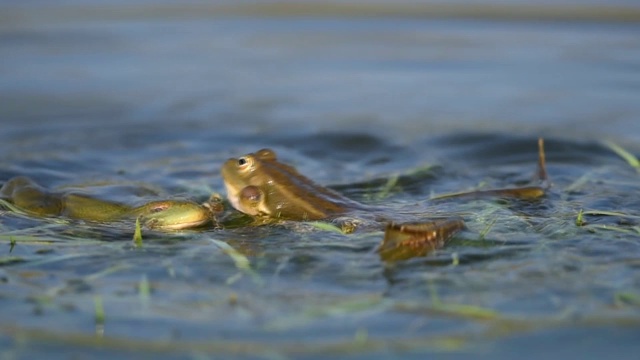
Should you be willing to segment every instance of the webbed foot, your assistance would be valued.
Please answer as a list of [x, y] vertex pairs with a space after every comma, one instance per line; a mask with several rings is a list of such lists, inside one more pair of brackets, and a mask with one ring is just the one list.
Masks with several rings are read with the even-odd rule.
[[445, 245], [445, 243], [465, 226], [463, 220], [458, 218], [451, 218], [422, 223], [409, 223], [397, 224], [392, 222], [387, 224], [384, 240], [378, 249], [378, 253], [383, 261], [398, 261], [425, 255], [432, 251]]

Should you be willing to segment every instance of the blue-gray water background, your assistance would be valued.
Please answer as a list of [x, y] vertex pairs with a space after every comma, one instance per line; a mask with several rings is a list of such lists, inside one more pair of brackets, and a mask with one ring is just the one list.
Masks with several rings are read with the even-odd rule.
[[[637, 226], [639, 195], [638, 174], [604, 145], [603, 140], [615, 141], [636, 155], [640, 153], [640, 8], [635, 1], [503, 1], [343, 2], [320, 6], [315, 2], [95, 1], [7, 1], [0, 4], [0, 184], [15, 175], [26, 175], [53, 189], [78, 184], [119, 184], [95, 194], [122, 201], [154, 194], [205, 199], [211, 191], [223, 192], [218, 166], [227, 158], [269, 146], [320, 184], [335, 184], [360, 201], [370, 200], [356, 184], [436, 163], [436, 174], [378, 202], [396, 210], [434, 194], [471, 188], [484, 182], [493, 187], [524, 183], [535, 168], [537, 136], [547, 137], [549, 169], [555, 188], [542, 203], [514, 210], [491, 201], [426, 205], [429, 211], [466, 214], [469, 231], [450, 247], [429, 257], [388, 269], [372, 252], [381, 234], [355, 239], [325, 232], [279, 228], [244, 229], [177, 234], [149, 234], [143, 250], [132, 248], [130, 227], [93, 228], [4, 215], [0, 218], [0, 353], [16, 358], [53, 354], [87, 356], [171, 357], [181, 353], [196, 358], [209, 356], [322, 358], [329, 353], [364, 358], [446, 351], [500, 358], [538, 356], [598, 358], [606, 354], [630, 356], [640, 351], [640, 250]], [[580, 208], [624, 212], [637, 218], [594, 220], [621, 227], [614, 231], [584, 230], [572, 226]], [[523, 322], [509, 323], [439, 312], [434, 305], [436, 292], [441, 301], [488, 309]], [[237, 249], [259, 245], [260, 249], [248, 250], [251, 272], [237, 263], [212, 240], [225, 241]], [[491, 221], [496, 221], [487, 237], [493, 246], [470, 246]], [[104, 304], [104, 333], [96, 332], [96, 298]], [[468, 215], [490, 210], [491, 220]], [[150, 295], [139, 289], [150, 283]]]

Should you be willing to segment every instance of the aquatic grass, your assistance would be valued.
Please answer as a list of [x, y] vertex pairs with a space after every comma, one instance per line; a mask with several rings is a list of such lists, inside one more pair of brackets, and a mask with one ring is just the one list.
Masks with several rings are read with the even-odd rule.
[[633, 215], [617, 211], [595, 210], [591, 210], [583, 211], [581, 210], [582, 214], [585, 215], [604, 216], [608, 216], [621, 217], [635, 219], [640, 219], [640, 216], [636, 215]]
[[576, 226], [583, 227], [591, 231], [601, 230], [614, 231], [629, 234], [636, 235], [640, 234], [640, 229], [636, 226], [626, 227], [607, 224], [588, 224], [588, 222], [584, 220], [584, 216], [605, 216], [618, 217], [630, 219], [640, 219], [640, 216], [617, 211], [597, 210], [586, 210], [580, 209], [575, 221]]
[[265, 354], [275, 354], [284, 357], [320, 356], [324, 357], [333, 356], [363, 355], [390, 351], [403, 353], [424, 351], [431, 352], [458, 352], [472, 345], [484, 344], [516, 335], [520, 335], [570, 327], [587, 328], [607, 328], [616, 327], [629, 329], [640, 326], [640, 316], [620, 316], [616, 317], [596, 315], [580, 317], [537, 317], [530, 319], [496, 319], [489, 321], [484, 329], [473, 331], [466, 329], [448, 332], [444, 334], [405, 334], [395, 337], [374, 335], [370, 333], [364, 338], [353, 335], [346, 337], [336, 337], [323, 341], [310, 341], [286, 338], [278, 341], [262, 340], [242, 340], [214, 337], [203, 340], [190, 341], [186, 340], [148, 339], [113, 335], [100, 337], [84, 332], [69, 332], [4, 324], [0, 324], [0, 334], [6, 338], [21, 342], [21, 346], [27, 347], [31, 344], [48, 343], [75, 349], [79, 351], [86, 349], [99, 349], [103, 351], [132, 351], [149, 354], [191, 354], [195, 352], [220, 357], [238, 357], [242, 356], [261, 357]]
[[[0, 198], [0, 208], [6, 209], [10, 211], [11, 215], [25, 219], [34, 219], [34, 216], [9, 202], [5, 200]], [[69, 220], [64, 218], [58, 217], [38, 217], [38, 220], [56, 224], [62, 224], [64, 225], [69, 224]]]
[[628, 163], [632, 168], [636, 169], [636, 171], [640, 172], [640, 160], [635, 156], [625, 149], [615, 143], [611, 141], [604, 141], [604, 145], [607, 147]]
[[585, 225], [585, 222], [583, 218], [584, 213], [583, 209], [580, 209], [576, 217], [575, 224], [580, 227], [581, 226]]
[[623, 228], [619, 226], [608, 225], [604, 224], [596, 224], [594, 225], [590, 225], [586, 226], [589, 230], [594, 229], [612, 231], [626, 234], [635, 235], [640, 235], [640, 233], [637, 229], [631, 228], [632, 229]]
[[429, 164], [421, 166], [402, 172], [375, 179], [376, 182], [386, 180], [381, 186], [372, 186], [373, 188], [369, 187], [363, 198], [369, 201], [378, 201], [383, 200], [395, 194], [403, 192], [402, 181], [414, 178], [419, 178], [432, 173], [434, 168], [440, 167], [437, 165]]
[[387, 181], [378, 192], [373, 195], [373, 199], [376, 200], [382, 200], [388, 197], [389, 197], [392, 192], [392, 191], [397, 185], [400, 178], [400, 174], [396, 174], [391, 176], [387, 179]]
[[[54, 235], [42, 235], [42, 237], [33, 235], [0, 235], [0, 241], [6, 241], [10, 244], [18, 245], [45, 246], [50, 246], [55, 245], [55, 247], [76, 247], [82, 245], [95, 245], [104, 244], [104, 241], [94, 239], [77, 237], [72, 239], [63, 239], [58, 234], [58, 238], [53, 238]], [[23, 232], [31, 232], [29, 228]]]
[[[472, 318], [486, 320], [492, 320], [497, 319], [501, 316], [499, 313], [493, 310], [471, 305], [450, 303], [441, 301], [434, 282], [431, 278], [427, 280], [427, 284], [431, 300], [431, 307], [427, 308], [432, 312], [436, 312], [450, 316], [456, 316], [464, 318]], [[400, 307], [406, 309], [410, 307], [406, 305]]]
[[249, 259], [227, 243], [226, 242], [214, 239], [209, 239], [210, 243], [211, 242], [219, 248], [232, 259], [237, 269], [241, 272], [227, 279], [228, 284], [232, 283], [239, 279], [242, 273], [250, 275], [255, 284], [262, 285], [263, 281], [259, 274], [252, 269], [251, 264]]
[[[379, 334], [381, 330], [388, 331], [387, 329], [381, 329], [380, 323], [386, 324], [387, 314], [386, 305], [373, 305], [369, 308], [363, 307], [363, 313], [359, 314], [357, 309], [350, 313], [347, 305], [342, 315], [339, 310], [334, 313], [330, 309], [335, 304], [324, 305], [325, 309], [329, 309], [325, 313], [319, 312], [316, 318], [311, 317], [311, 321], [301, 316], [301, 322], [297, 324], [292, 324], [292, 338], [287, 338], [288, 334], [269, 334], [266, 336], [273, 336], [279, 344], [284, 343], [283, 349], [271, 344], [258, 337], [260, 341], [255, 341], [256, 337], [248, 337], [243, 334], [229, 338], [222, 339], [212, 338], [205, 341], [197, 340], [193, 342], [189, 342], [190, 338], [185, 336], [183, 341], [179, 341], [171, 340], [172, 344], [176, 344], [176, 348], [191, 352], [194, 351], [204, 351], [201, 353], [214, 357], [225, 356], [224, 348], [234, 352], [230, 355], [238, 354], [233, 350], [236, 347], [241, 347], [248, 343], [256, 351], [251, 355], [259, 357], [266, 352], [272, 351], [276, 354], [286, 357], [298, 357], [305, 354], [313, 354], [317, 356], [325, 356], [324, 351], [328, 351], [335, 348], [328, 345], [339, 344], [339, 349], [335, 353], [343, 355], [356, 353], [365, 354], [376, 349], [383, 352], [398, 351], [409, 351], [417, 349], [434, 349], [438, 351], [445, 349], [444, 351], [453, 349], [458, 350], [464, 347], [470, 343], [479, 342], [481, 347], [486, 346], [484, 334], [487, 333], [481, 329], [492, 327], [494, 322], [501, 325], [496, 325], [496, 330], [493, 331], [486, 337], [491, 338], [495, 338], [501, 333], [508, 337], [507, 329], [515, 328], [517, 334], [522, 329], [534, 327], [534, 321], [529, 322], [524, 319], [522, 323], [512, 322], [501, 322], [509, 315], [501, 312], [505, 309], [498, 306], [494, 311], [499, 315], [493, 319], [491, 313], [487, 314], [482, 314], [482, 310], [486, 310], [492, 311], [491, 307], [495, 306], [493, 302], [486, 303], [487, 308], [474, 306], [475, 300], [459, 300], [462, 299], [475, 299], [471, 296], [474, 290], [474, 285], [484, 285], [469, 281], [470, 290], [465, 290], [461, 293], [450, 298], [443, 295], [442, 302], [454, 301], [471, 303], [471, 308], [463, 304], [456, 308], [456, 303], [448, 309], [442, 310], [441, 303], [436, 306], [431, 305], [427, 298], [426, 304], [419, 302], [422, 295], [422, 290], [419, 285], [414, 289], [409, 289], [405, 288], [401, 281], [399, 286], [389, 283], [389, 293], [391, 297], [395, 296], [402, 297], [409, 300], [415, 300], [415, 303], [411, 302], [398, 302], [396, 298], [391, 301], [399, 306], [397, 308], [391, 307], [389, 310], [390, 317], [397, 316], [397, 312], [408, 312], [399, 316], [410, 318], [419, 319], [417, 322], [429, 323], [435, 316], [440, 321], [443, 319], [450, 322], [455, 322], [465, 324], [470, 324], [474, 329], [470, 331], [466, 328], [463, 329], [457, 328], [453, 330], [456, 335], [451, 336], [447, 333], [445, 336], [415, 335], [409, 332], [402, 332], [403, 327], [399, 326], [400, 334], [385, 335], [381, 336]], [[509, 203], [506, 207], [504, 203], [498, 204], [494, 201], [490, 201], [488, 206], [490, 210], [495, 207], [495, 212], [489, 211], [483, 212], [484, 203], [477, 203], [472, 206], [473, 209], [479, 209], [466, 217], [472, 219], [469, 224], [481, 231], [479, 232], [484, 241], [492, 246], [500, 243], [500, 239], [508, 239], [512, 236], [518, 237], [522, 233], [527, 236], [532, 234], [537, 235], [542, 231], [540, 226], [536, 227], [527, 227], [522, 224], [531, 223], [527, 217], [517, 214], [518, 208], [518, 204], [512, 207]], [[305, 278], [301, 278], [304, 282], [302, 286], [317, 289], [317, 286], [331, 288], [339, 288], [346, 292], [353, 292], [353, 288], [346, 287], [342, 285], [328, 284], [332, 280], [320, 279], [323, 271], [317, 271], [317, 268], [324, 270], [328, 268], [322, 267], [328, 259], [337, 260], [332, 264], [337, 266], [331, 268], [331, 272], [337, 267], [339, 270], [350, 267], [351, 263], [341, 262], [344, 258], [344, 252], [349, 250], [343, 250], [339, 248], [335, 251], [331, 252], [333, 244], [344, 237], [333, 235], [338, 232], [336, 226], [333, 230], [325, 229], [332, 232], [332, 234], [320, 234], [320, 238], [323, 236], [331, 240], [326, 242], [318, 241], [317, 235], [315, 238], [317, 244], [309, 245], [315, 247], [309, 252], [314, 254], [325, 249], [329, 245], [329, 251], [323, 255], [317, 264], [320, 265], [313, 269], [316, 276], [307, 283]], [[322, 333], [322, 327], [323, 323], [332, 321], [332, 316], [337, 317], [334, 319], [340, 319], [344, 314], [347, 321], [354, 320], [356, 322], [365, 317], [367, 321], [364, 326], [355, 326], [360, 324], [355, 324], [353, 328], [338, 335], [330, 336], [328, 341], [321, 335], [310, 342], [303, 339], [298, 339], [295, 334], [299, 333], [295, 327], [304, 327], [300, 330], [308, 334], [314, 335], [318, 333]], [[300, 304], [297, 299], [292, 302], [291, 307], [284, 307], [284, 310], [277, 309], [275, 315], [270, 307], [273, 302], [270, 300], [259, 305], [266, 305], [267, 310], [261, 309], [257, 311], [264, 311], [267, 319], [279, 317], [289, 317], [288, 311], [293, 309], [297, 306], [301, 306], [303, 310], [310, 308], [311, 316], [314, 316], [313, 311], [316, 306], [305, 304]], [[136, 295], [141, 295], [142, 280], [139, 279], [140, 273], [135, 273], [134, 275], [121, 279], [108, 280], [111, 282], [108, 286], [127, 284], [133, 284], [138, 286], [138, 293], [129, 294], [133, 299], [133, 305], [136, 305]], [[185, 253], [180, 253], [180, 261], [185, 261], [185, 264], [179, 264], [179, 266], [188, 266], [192, 269], [200, 269], [200, 267], [211, 265], [205, 261], [201, 263], [196, 262], [185, 265], [187, 261], [193, 258], [199, 261], [203, 254], [195, 251], [188, 254], [191, 255], [199, 255], [198, 257], [188, 256], [184, 256]], [[348, 285], [355, 284], [356, 288], [363, 285], [363, 281], [359, 280], [358, 276], [363, 276], [361, 272], [355, 271], [348, 277], [341, 275], [339, 280], [348, 279]], [[142, 347], [144, 351], [150, 343], [156, 344], [161, 348], [161, 343], [165, 339], [160, 339], [151, 332], [146, 340], [142, 339]], [[250, 268], [264, 276], [264, 271], [253, 257], [245, 257]], [[185, 291], [180, 291], [180, 293], [173, 295], [179, 298], [176, 304], [175, 298], [169, 299], [171, 306], [177, 308], [185, 304], [179, 302], [188, 296]], [[629, 305], [633, 302], [626, 295], [622, 295], [621, 305], [626, 307], [626, 313], [632, 312], [636, 305]], [[562, 223], [558, 223], [558, 219], [551, 215], [544, 214], [544, 221], [551, 224], [548, 226], [565, 226], [566, 224]], [[295, 281], [300, 279], [297, 272], [293, 274], [286, 272], [282, 279], [278, 279], [280, 284], [291, 279]], [[466, 255], [464, 249], [459, 253], [463, 263], [457, 272], [465, 276], [467, 272], [466, 264], [464, 260]], [[123, 247], [122, 243], [131, 237], [125, 233], [122, 239], [123, 241], [108, 244], [97, 242], [95, 243], [103, 246]], [[218, 264], [213, 264], [218, 269], [234, 271], [233, 266], [230, 261], [224, 261], [222, 265]], [[122, 334], [122, 332], [111, 332], [111, 336], [116, 335], [116, 342], [110, 342], [115, 338], [107, 336], [107, 343], [116, 346], [121, 344], [117, 336]], [[443, 258], [443, 262], [448, 262], [448, 266], [452, 266], [454, 261], [454, 254], [451, 254], [451, 259], [446, 256], [450, 255], [446, 253], [438, 258]], [[571, 212], [567, 211], [561, 216], [566, 216], [563, 220], [574, 221], [575, 211], [571, 208]], [[193, 323], [180, 323], [184, 320], [173, 315], [176, 322], [176, 328], [183, 326], [190, 327]], [[108, 295], [103, 295], [102, 299], [109, 309], [111, 308], [110, 304], [113, 305]], [[287, 270], [294, 269], [298, 270], [296, 266], [300, 265], [299, 269], [302, 271], [309, 269], [305, 264], [297, 264], [293, 267], [286, 268]], [[272, 290], [277, 291], [282, 290], [285, 294], [291, 291], [291, 285], [287, 285], [279, 289]], [[225, 287], [224, 278], [219, 281], [216, 279], [215, 287]], [[121, 316], [118, 314], [110, 314], [109, 320], [110, 326], [112, 321], [119, 321], [115, 315]], [[468, 241], [477, 244], [473, 235], [467, 233]], [[574, 323], [567, 322], [564, 326], [572, 328], [579, 326]], [[140, 345], [139, 341], [126, 342], [134, 347]], [[264, 292], [258, 291], [247, 296], [261, 296]], [[430, 333], [442, 334], [448, 330], [436, 330]], [[105, 348], [109, 348], [110, 345], [104, 345], [101, 343], [95, 347]], [[164, 348], [158, 352], [165, 355], [169, 348]], [[273, 262], [274, 257], [272, 252], [268, 257], [268, 261]], [[213, 320], [211, 327], [222, 326]], [[608, 235], [607, 238], [617, 238], [624, 236], [612, 235]], [[322, 352], [314, 353], [311, 349], [319, 348]], [[268, 263], [265, 268], [270, 270], [273, 263]], [[480, 266], [479, 269], [473, 269], [473, 271], [483, 271], [484, 266]], [[444, 287], [439, 289], [444, 292], [452, 289]], [[242, 288], [245, 284], [238, 284], [233, 288]], [[225, 255], [217, 254], [218, 259], [224, 259]], [[151, 322], [157, 321], [155, 317], [146, 319]], [[153, 265], [157, 268], [149, 270], [158, 273], [157, 264]], [[236, 279], [245, 274], [242, 272], [238, 272]], [[60, 299], [62, 301], [74, 295], [65, 294], [65, 299]], [[512, 263], [517, 264], [518, 261], [522, 261], [522, 257], [520, 257]], [[431, 330], [432, 329], [419, 328], [415, 331]], [[276, 245], [271, 245], [268, 251], [278, 246], [277, 242]], [[549, 242], [549, 239], [541, 238], [541, 242]], [[233, 235], [233, 232], [228, 232], [223, 236], [228, 236]], [[195, 345], [194, 350], [188, 349], [189, 345]], [[607, 301], [611, 301], [613, 295], [608, 295]], [[178, 276], [180, 277], [184, 275], [181, 269]], [[60, 280], [65, 281], [65, 276], [60, 276]], [[248, 304], [256, 308], [260, 307], [255, 304]], [[508, 291], [506, 297], [514, 295]], [[412, 324], [406, 325], [411, 331], [415, 330], [410, 328]], [[626, 209], [620, 209], [619, 212], [624, 213]], [[285, 232], [282, 237], [290, 237]], [[343, 238], [350, 243], [351, 238]], [[236, 251], [241, 251], [241, 248], [235, 247]], [[245, 310], [244, 317], [250, 311]], [[454, 282], [459, 279], [451, 277]], [[558, 213], [557, 209], [554, 209], [554, 214]], [[514, 292], [520, 294], [521, 289]], [[316, 323], [312, 319], [320, 319]], [[425, 271], [430, 271], [429, 268], [424, 268]], [[212, 251], [218, 253], [217, 248]], [[561, 301], [567, 299], [562, 296]], [[582, 231], [576, 230], [572, 230], [579, 233]], [[390, 346], [390, 348], [381, 347], [381, 346]], [[286, 249], [283, 251], [291, 251], [291, 249]], [[91, 316], [91, 311], [89, 311], [89, 319]], [[211, 348], [213, 352], [207, 353]], [[471, 331], [475, 334], [468, 335]], [[554, 207], [560, 206], [554, 203]], [[147, 241], [147, 247], [151, 244]], [[363, 255], [370, 257], [368, 253]], [[115, 305], [112, 311], [116, 311]], [[388, 330], [396, 330], [396, 328], [392, 328]], [[322, 340], [323, 344], [317, 344]], [[382, 313], [377, 315], [378, 310]], [[521, 310], [521, 308], [517, 308], [516, 311]], [[374, 324], [369, 327], [370, 322]], [[202, 236], [196, 239], [201, 240]], [[398, 271], [405, 271], [403, 268]], [[242, 301], [239, 307], [243, 306]], [[610, 308], [603, 311], [610, 311]], [[130, 229], [126, 232], [130, 234]], [[131, 247], [124, 245], [128, 249]], [[589, 264], [583, 266], [587, 268]], [[186, 280], [193, 279], [187, 277]], [[101, 282], [95, 286], [100, 286]], [[127, 340], [132, 340], [123, 336]], [[79, 239], [81, 242], [86, 240]], [[335, 253], [339, 256], [334, 257]], [[611, 274], [604, 273], [606, 276]], [[105, 288], [112, 289], [110, 286]], [[486, 304], [483, 302], [477, 304]], [[218, 350], [223, 354], [221, 356]], [[373, 316], [369, 317], [372, 312]], [[260, 328], [255, 331], [259, 332]], [[54, 228], [52, 232], [56, 232]], [[130, 240], [126, 242], [130, 244]], [[316, 266], [315, 262], [312, 266]], [[203, 281], [201, 279], [195, 281]], [[88, 303], [90, 305], [90, 297]], [[534, 219], [533, 224], [536, 224]], [[498, 261], [503, 261], [499, 258]], [[326, 288], [321, 289], [326, 291]], [[470, 291], [470, 294], [465, 293]], [[568, 297], [572, 296], [569, 293]], [[577, 301], [580, 301], [579, 296]], [[582, 316], [582, 313], [577, 314]], [[258, 323], [263, 325], [263, 322]], [[306, 247], [308, 245], [302, 244]], [[110, 258], [117, 258], [113, 256]], [[438, 269], [431, 269], [436, 271]], [[310, 350], [307, 346], [311, 347]], [[174, 281], [179, 281], [180, 279]]]
[[93, 299], [94, 299], [94, 321], [96, 326], [103, 326], [105, 323], [106, 317], [103, 304], [102, 297], [99, 295], [95, 295]]
[[27, 261], [25, 258], [17, 256], [0, 256], [0, 267], [21, 263], [23, 263]]
[[140, 303], [143, 309], [148, 308], [151, 301], [151, 287], [146, 274], [142, 274], [137, 286], [138, 290], [138, 295]]
[[589, 171], [582, 175], [567, 186], [563, 189], [563, 193], [571, 193], [579, 190], [588, 183], [596, 177], [596, 175], [600, 175], [604, 173], [604, 169], [599, 169], [597, 170], [593, 170]]
[[452, 261], [451, 265], [455, 267], [456, 266], [458, 266], [460, 262], [459, 261], [459, 256], [457, 252], [453, 252], [451, 255]]
[[315, 221], [309, 221], [304, 224], [308, 224], [319, 230], [332, 232], [345, 235], [342, 229], [332, 224], [327, 222]]
[[27, 215], [29, 214], [4, 199], [0, 198], [0, 207], [8, 210], [16, 214], [23, 215]]
[[640, 293], [628, 292], [618, 292], [614, 294], [614, 304], [619, 307], [630, 306], [640, 308]]
[[136, 218], [134, 234], [133, 239], [134, 247], [138, 248], [142, 247], [143, 244], [142, 239], [142, 234], [141, 230], [140, 219]]
[[150, 354], [170, 354], [181, 355], [198, 353], [207, 354], [215, 358], [244, 356], [262, 358], [267, 354], [278, 359], [296, 358], [302, 356], [345, 356], [393, 350], [405, 352], [412, 351], [458, 351], [473, 339], [469, 335], [461, 334], [434, 336], [406, 336], [402, 338], [374, 337], [369, 334], [365, 337], [355, 334], [347, 338], [341, 337], [332, 340], [311, 342], [298, 340], [270, 341], [224, 339], [214, 338], [198, 341], [170, 340], [150, 340], [131, 337], [106, 336], [102, 337], [79, 332], [63, 332], [24, 328], [14, 326], [0, 325], [0, 333], [11, 339], [21, 339], [25, 347], [32, 343], [50, 343], [67, 346], [78, 350], [85, 349], [96, 349], [116, 351], [124, 350]]
[[393, 305], [392, 308], [394, 311], [411, 313], [415, 314], [432, 315], [460, 318], [467, 320], [492, 321], [499, 320], [505, 318], [500, 313], [494, 310], [472, 305], [436, 302], [429, 305], [414, 303], [401, 302]]
[[392, 306], [392, 301], [377, 294], [367, 294], [354, 297], [354, 298], [341, 299], [328, 305], [323, 304], [321, 305], [312, 306], [298, 314], [279, 317], [265, 324], [263, 328], [268, 331], [284, 331], [306, 326], [314, 321], [325, 318], [338, 318], [355, 314], [367, 311], [384, 311]]
[[496, 223], [498, 218], [494, 218], [485, 223], [487, 224], [485, 226], [478, 235], [478, 240], [483, 241], [485, 241], [487, 236]]

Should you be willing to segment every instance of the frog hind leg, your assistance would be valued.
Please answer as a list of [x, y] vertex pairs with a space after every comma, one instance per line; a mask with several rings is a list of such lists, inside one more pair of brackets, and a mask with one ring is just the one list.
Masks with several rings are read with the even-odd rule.
[[456, 218], [449, 218], [420, 223], [407, 223], [399, 224], [391, 222], [387, 224], [385, 231], [385, 237], [377, 251], [383, 261], [391, 262], [405, 260], [415, 257], [424, 256], [434, 250], [442, 247], [457, 233], [465, 227], [463, 220]]
[[538, 183], [534, 185], [520, 187], [469, 191], [437, 195], [430, 200], [439, 200], [453, 198], [485, 198], [489, 197], [508, 198], [528, 200], [537, 199], [543, 197], [551, 186], [546, 168], [546, 160], [544, 148], [544, 142], [543, 138], [538, 138], [538, 159], [537, 170], [534, 177], [534, 182]]
[[7, 181], [0, 190], [0, 197], [10, 202], [18, 208], [32, 215], [41, 216], [54, 216], [60, 214], [62, 206], [60, 196], [49, 192], [27, 177], [22, 176], [18, 176]]

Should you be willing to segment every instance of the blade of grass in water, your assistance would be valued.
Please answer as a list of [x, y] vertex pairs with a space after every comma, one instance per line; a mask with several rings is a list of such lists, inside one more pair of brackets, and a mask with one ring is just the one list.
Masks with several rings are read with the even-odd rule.
[[327, 231], [336, 232], [334, 233], [344, 234], [341, 228], [329, 223], [317, 221], [313, 221], [315, 222], [308, 222], [306, 223], [320, 230]]
[[13, 264], [21, 263], [27, 261], [27, 260], [22, 257], [12, 256], [6, 256], [4, 257], [0, 257], [0, 267]]
[[138, 284], [138, 289], [139, 299], [141, 304], [144, 309], [148, 308], [150, 301], [151, 288], [147, 277], [146, 274], [143, 274]]
[[575, 226], [582, 226], [584, 225], [584, 221], [583, 217], [584, 213], [583, 209], [580, 209], [576, 218], [575, 224], [577, 225]]
[[143, 243], [142, 244], [142, 239], [141, 228], [139, 218], [137, 218], [136, 221], [135, 225], [135, 229], [134, 233], [133, 240], [135, 247], [142, 247]]
[[624, 305], [629, 306], [640, 307], [640, 294], [628, 292], [620, 292], [615, 294], [614, 299], [615, 304], [619, 306], [623, 306]]
[[399, 175], [394, 175], [389, 178], [384, 186], [378, 193], [374, 195], [375, 200], [380, 200], [384, 199], [389, 196], [391, 192], [397, 184], [400, 177]]
[[437, 312], [460, 317], [484, 319], [488, 320], [500, 318], [500, 314], [493, 310], [472, 305], [448, 303], [441, 301], [437, 292], [434, 282], [430, 279], [428, 282], [428, 286], [431, 298], [431, 310]]
[[335, 302], [327, 305], [323, 304], [316, 306], [311, 306], [311, 308], [296, 315], [279, 317], [265, 325], [265, 329], [281, 331], [293, 329], [294, 328], [307, 326], [314, 321], [324, 318], [329, 318], [333, 317], [338, 318], [365, 311], [369, 311], [375, 309], [381, 311], [390, 306], [391, 302], [378, 295], [366, 295]]
[[94, 296], [95, 322], [96, 326], [100, 325], [104, 325], [106, 316], [105, 315], [104, 307], [103, 306], [102, 297], [98, 295]]
[[11, 203], [3, 199], [0, 199], [0, 207], [10, 210], [12, 212], [23, 215], [27, 215], [28, 214], [15, 206]]
[[605, 141], [604, 144], [610, 149], [627, 162], [630, 166], [634, 168], [640, 173], [640, 160], [635, 156], [620, 146], [610, 141]]
[[262, 284], [262, 280], [259, 276], [251, 267], [250, 260], [244, 255], [239, 252], [231, 246], [225, 242], [214, 239], [210, 239], [210, 241], [220, 248], [226, 254], [232, 259], [237, 269], [239, 269], [241, 272], [250, 274], [255, 283]]
[[623, 217], [627, 218], [640, 219], [640, 216], [627, 214], [620, 212], [611, 211], [597, 210], [590, 210], [581, 212], [584, 215], [593, 215], [598, 216], [596, 215], [607, 216], [612, 216]]

